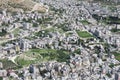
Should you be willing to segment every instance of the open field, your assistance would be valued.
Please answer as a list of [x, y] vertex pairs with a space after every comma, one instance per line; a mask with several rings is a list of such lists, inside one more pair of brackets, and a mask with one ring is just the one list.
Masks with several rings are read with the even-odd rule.
[[26, 66], [31, 64], [43, 62], [54, 60], [57, 61], [62, 62], [66, 61], [69, 57], [69, 52], [67, 51], [61, 50], [47, 49], [32, 49], [30, 50], [25, 52], [24, 55], [25, 56], [31, 59], [27, 59], [24, 57], [23, 59], [23, 56], [20, 56], [15, 59], [15, 61], [16, 61], [18, 65]]
[[76, 31], [79, 36], [79, 37], [84, 38], [88, 38], [93, 37], [91, 34], [86, 31]]

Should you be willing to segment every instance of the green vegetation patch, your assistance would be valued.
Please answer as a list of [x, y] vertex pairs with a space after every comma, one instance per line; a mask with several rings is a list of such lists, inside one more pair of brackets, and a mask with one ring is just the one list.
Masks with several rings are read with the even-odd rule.
[[80, 31], [78, 30], [76, 31], [79, 36], [79, 37], [84, 38], [90, 38], [94, 36], [92, 35], [86, 31]]
[[11, 61], [7, 59], [4, 59], [0, 60], [0, 62], [4, 63], [3, 64], [3, 67], [4, 69], [13, 68], [17, 66], [16, 64], [15, 64]]
[[115, 12], [117, 10], [116, 6], [111, 5], [107, 8], [109, 9], [113, 12]]
[[1, 78], [0, 76], [0, 80], [3, 80], [2, 76]]
[[91, 16], [99, 22], [101, 22], [107, 24], [120, 24], [120, 18], [119, 17], [109, 16], [105, 17], [97, 15], [98, 14], [94, 14]]
[[7, 33], [7, 31], [3, 29], [2, 30], [0, 33], [0, 36], [5, 36]]
[[64, 23], [60, 24], [55, 24], [54, 26], [62, 29], [64, 32], [69, 31], [68, 25], [70, 24], [67, 22]]
[[63, 34], [65, 32], [60, 28], [50, 28], [48, 29], [42, 30], [33, 34], [36, 36], [41, 37], [47, 37], [49, 35], [51, 38], [52, 36], [48, 33], [53, 33], [58, 31], [59, 33]]
[[120, 32], [120, 29], [113, 28], [112, 27], [111, 32], [117, 33], [118, 32]]
[[7, 33], [0, 32], [0, 36], [5, 36], [6, 34]]
[[[52, 61], [53, 60], [60, 62], [66, 62], [69, 57], [69, 52], [64, 50], [60, 50], [48, 49], [32, 49], [26, 52], [25, 53], [26, 56], [36, 59], [35, 60], [34, 59], [35, 63], [40, 62]], [[29, 63], [28, 62], [28, 64], [29, 64]], [[23, 65], [24, 65], [24, 64], [23, 63]]]
[[120, 53], [116, 52], [113, 53], [116, 59], [120, 61]]
[[15, 37], [19, 35], [17, 34], [21, 31], [19, 30], [21, 29], [17, 28], [11, 32], [13, 33]]
[[85, 25], [89, 25], [91, 23], [86, 20], [81, 20], [80, 22]]
[[25, 56], [20, 57], [22, 56], [17, 57], [15, 60], [15, 61], [18, 65], [23, 67], [24, 66], [28, 66], [28, 65], [42, 62], [51, 61], [66, 62], [69, 57], [69, 52], [64, 50], [60, 50], [48, 49], [30, 49], [30, 50], [25, 52], [24, 55]]
[[46, 29], [48, 30], [43, 30], [35, 33], [35, 36], [42, 37], [47, 37], [49, 34], [49, 32], [53, 32], [55, 30], [51, 29]]
[[18, 57], [15, 59], [15, 62], [20, 66], [28, 66], [29, 64], [33, 64], [34, 62], [34, 60], [28, 60]]

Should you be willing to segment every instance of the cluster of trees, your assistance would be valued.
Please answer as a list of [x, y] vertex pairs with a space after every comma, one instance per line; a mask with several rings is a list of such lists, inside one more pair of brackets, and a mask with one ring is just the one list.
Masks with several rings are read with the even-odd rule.
[[113, 32], [119, 32], [120, 31], [117, 26], [119, 23], [120, 25], [120, 18], [117, 16], [113, 16], [103, 17], [96, 14], [94, 14], [92, 15], [94, 19], [95, 19], [99, 22], [102, 22], [106, 24], [111, 24], [109, 25], [114, 24], [115, 26], [116, 27], [110, 30]]
[[3, 28], [1, 32], [0, 33], [1, 38], [2, 37], [6, 35], [7, 33], [8, 32], [4, 29]]
[[120, 2], [119, 0], [92, 0], [96, 2], [101, 2], [105, 4], [119, 4]]

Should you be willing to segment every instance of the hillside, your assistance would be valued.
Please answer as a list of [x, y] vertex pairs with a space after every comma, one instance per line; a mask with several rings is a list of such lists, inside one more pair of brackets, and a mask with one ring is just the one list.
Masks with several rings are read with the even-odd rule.
[[6, 9], [10, 11], [21, 11], [19, 10], [28, 11], [32, 11], [30, 10], [35, 11], [36, 10], [40, 12], [46, 12], [47, 8], [43, 5], [35, 2], [31, 0], [0, 0], [0, 8], [2, 9]]

